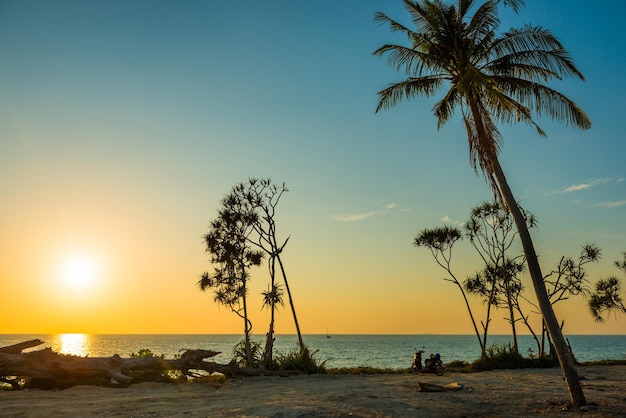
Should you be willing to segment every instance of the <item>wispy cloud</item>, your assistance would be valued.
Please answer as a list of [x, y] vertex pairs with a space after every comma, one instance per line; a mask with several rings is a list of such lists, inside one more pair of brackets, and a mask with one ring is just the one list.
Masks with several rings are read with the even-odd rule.
[[600, 202], [594, 205], [597, 206], [607, 208], [611, 208], [620, 207], [626, 205], [626, 200], [620, 200], [622, 201], [606, 202]]
[[355, 214], [340, 216], [342, 215], [332, 215], [332, 218], [337, 221], [344, 222], [351, 222], [363, 220], [369, 218], [378, 214], [382, 212], [383, 211], [369, 211], [371, 212]]
[[464, 222], [452, 219], [448, 215], [444, 215], [440, 220], [445, 223], [453, 224], [459, 226], [463, 226], [464, 224]]
[[571, 185], [562, 189], [556, 190], [549, 194], [559, 194], [576, 192], [589, 189], [596, 186], [603, 184], [610, 183], [620, 183], [624, 181], [623, 177], [618, 178], [600, 178], [591, 180], [587, 182]]
[[[371, 211], [360, 213], [344, 215], [332, 215], [331, 218], [336, 221], [343, 222], [353, 222], [360, 221], [379, 215], [391, 212], [397, 207], [397, 203], [387, 203], [384, 209], [376, 211]], [[405, 212], [411, 209], [399, 209], [400, 211]]]

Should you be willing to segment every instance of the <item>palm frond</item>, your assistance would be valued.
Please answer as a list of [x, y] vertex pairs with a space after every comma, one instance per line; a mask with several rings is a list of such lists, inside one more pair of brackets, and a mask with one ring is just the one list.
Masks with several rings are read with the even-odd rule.
[[527, 25], [519, 29], [512, 29], [505, 33], [498, 39], [494, 41], [492, 49], [495, 55], [494, 60], [509, 56], [509, 61], [513, 63], [518, 62], [532, 65], [549, 70], [560, 76], [574, 76], [584, 81], [584, 77], [574, 64], [569, 54], [562, 44], [550, 31], [539, 26]]
[[[481, 5], [474, 14], [467, 25], [466, 31], [466, 35], [476, 43], [478, 40], [482, 39], [489, 34], [493, 32], [494, 28], [498, 27], [500, 23], [497, 12], [498, 10], [497, 4], [491, 1], [488, 1]], [[467, 13], [467, 10], [463, 10], [463, 14]], [[471, 8], [471, 4], [466, 6]]]
[[413, 31], [395, 20], [390, 18], [384, 12], [377, 11], [374, 15], [374, 22], [379, 25], [389, 25], [391, 32], [411, 32]]
[[574, 102], [566, 96], [561, 93], [542, 84], [530, 81], [508, 77], [494, 77], [500, 89], [526, 106], [530, 108], [540, 116], [547, 116], [553, 119], [581, 129], [589, 129], [591, 126], [591, 121], [583, 110]]
[[426, 77], [412, 78], [393, 84], [386, 88], [378, 92], [379, 98], [378, 104], [376, 109], [376, 113], [383, 109], [391, 108], [404, 99], [411, 99], [420, 95], [431, 96], [443, 83], [442, 76], [436, 75]]
[[[502, 203], [504, 202], [500, 188], [494, 174], [493, 162], [500, 151], [503, 140], [500, 133], [491, 116], [488, 112], [485, 112], [485, 106], [481, 99], [475, 99], [476, 113], [472, 112], [464, 106], [463, 119], [468, 138], [469, 148], [470, 164], [476, 173], [481, 172], [484, 176], [493, 192], [495, 200]], [[481, 115], [475, 118], [474, 114]]]
[[438, 120], [437, 128], [439, 129], [450, 119], [453, 114], [456, 107], [461, 104], [461, 96], [457, 88], [453, 85], [448, 91], [446, 95], [441, 100], [437, 102], [433, 108], [434, 113]]
[[388, 64], [396, 70], [405, 72], [408, 76], [420, 76], [424, 74], [427, 65], [430, 60], [428, 56], [421, 52], [405, 46], [391, 44], [387, 44], [379, 48], [373, 52], [373, 55], [380, 57], [385, 54], [388, 54], [387, 59]]
[[495, 3], [500, 4], [498, 3], [502, 3], [506, 6], [511, 7], [517, 14], [521, 8], [525, 6], [525, 0], [496, 0]]

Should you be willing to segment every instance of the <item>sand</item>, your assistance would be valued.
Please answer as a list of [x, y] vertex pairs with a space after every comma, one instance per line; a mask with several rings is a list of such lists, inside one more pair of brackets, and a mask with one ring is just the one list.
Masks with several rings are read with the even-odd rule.
[[[441, 377], [433, 375], [326, 375], [279, 377], [230, 378], [223, 386], [217, 388], [204, 384], [182, 384], [140, 383], [124, 389], [87, 386], [79, 386], [57, 391], [28, 390], [20, 391], [0, 391], [0, 417], [88, 417], [92, 416], [141, 417], [218, 417], [223, 416], [268, 417], [407, 417], [411, 416], [430, 417], [510, 417], [515, 416], [626, 417], [626, 366], [580, 366], [578, 370], [589, 406], [587, 411], [564, 410], [569, 402], [569, 397], [559, 369], [503, 370], [470, 374], [448, 373]], [[457, 382], [462, 390], [441, 392], [421, 392], [417, 390], [418, 382], [441, 385]]]

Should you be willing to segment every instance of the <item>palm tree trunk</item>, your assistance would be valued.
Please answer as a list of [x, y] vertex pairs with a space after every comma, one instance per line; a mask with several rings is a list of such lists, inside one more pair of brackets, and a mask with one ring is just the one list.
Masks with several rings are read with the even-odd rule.
[[571, 400], [573, 405], [586, 406], [586, 400], [576, 371], [571, 353], [568, 347], [549, 299], [536, 253], [524, 216], [519, 208], [496, 156], [492, 156], [492, 162], [493, 172], [500, 188], [504, 200], [514, 219], [522, 244], [538, 303], [547, 328], [554, 345], [569, 392]]

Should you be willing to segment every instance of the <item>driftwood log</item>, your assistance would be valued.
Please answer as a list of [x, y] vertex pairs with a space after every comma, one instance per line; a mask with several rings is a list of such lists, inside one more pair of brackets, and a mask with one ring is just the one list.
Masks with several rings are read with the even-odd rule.
[[17, 354], [22, 352], [23, 350], [41, 345], [44, 342], [38, 339], [33, 339], [35, 340], [31, 340], [16, 344], [10, 346], [0, 347], [0, 353]]
[[15, 389], [20, 388], [20, 381], [26, 381], [27, 387], [44, 389], [65, 388], [80, 384], [124, 387], [134, 382], [132, 375], [142, 371], [143, 380], [150, 380], [150, 376], [158, 377], [162, 373], [169, 371], [179, 371], [188, 376], [197, 377], [197, 371], [201, 370], [209, 373], [218, 372], [228, 377], [240, 376], [255, 376], [272, 374], [283, 375], [287, 372], [276, 372], [241, 368], [234, 362], [224, 365], [204, 360], [220, 353], [215, 351], [198, 349], [187, 350], [177, 359], [166, 359], [158, 357], [132, 358], [123, 358], [118, 355], [105, 358], [82, 357], [55, 353], [49, 348], [25, 353], [21, 350], [43, 344], [38, 339], [10, 346], [0, 348], [0, 381], [11, 384]]

